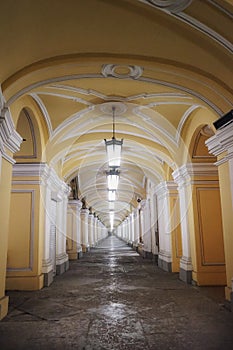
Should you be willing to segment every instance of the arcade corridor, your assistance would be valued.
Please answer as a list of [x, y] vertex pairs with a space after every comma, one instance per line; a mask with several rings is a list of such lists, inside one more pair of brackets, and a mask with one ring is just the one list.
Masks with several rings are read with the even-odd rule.
[[84, 255], [82, 259], [71, 262], [69, 270], [64, 274], [56, 277], [51, 286], [35, 292], [12, 291], [8, 292], [10, 299], [8, 316], [0, 323], [0, 348], [6, 350], [33, 349], [82, 349], [88, 350], [107, 349], [111, 350], [130, 349], [160, 349], [200, 349], [232, 349], [233, 333], [233, 320], [232, 315], [224, 306], [224, 290], [221, 295], [222, 287], [213, 287], [209, 290], [205, 287], [200, 288], [186, 284], [178, 279], [178, 274], [171, 274], [160, 269], [148, 259], [144, 259], [122, 241], [114, 236], [110, 236], [97, 246]]

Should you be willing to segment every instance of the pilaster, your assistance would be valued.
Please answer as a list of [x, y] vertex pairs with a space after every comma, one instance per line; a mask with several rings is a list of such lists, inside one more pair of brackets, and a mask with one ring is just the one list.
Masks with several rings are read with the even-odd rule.
[[90, 247], [94, 247], [94, 215], [91, 213], [89, 213], [88, 220], [88, 240]]
[[[199, 285], [221, 285], [225, 283], [225, 267], [223, 255], [222, 232], [221, 213], [219, 207], [219, 193], [218, 172], [215, 166], [209, 163], [196, 163], [183, 165], [173, 173], [174, 179], [178, 185], [180, 204], [181, 230], [182, 240], [182, 257], [180, 261], [180, 278], [187, 282], [193, 281]], [[213, 226], [212, 222], [216, 223]]]
[[232, 232], [233, 222], [233, 124], [232, 122], [217, 130], [215, 135], [207, 140], [206, 144], [210, 153], [217, 156], [216, 168], [218, 168], [220, 189], [221, 206], [223, 227], [223, 235], [225, 251], [226, 274], [227, 280], [227, 285], [225, 288], [225, 292], [226, 300], [228, 300], [232, 310], [233, 311], [233, 238]]
[[80, 211], [82, 206], [82, 202], [79, 200], [69, 200], [68, 202], [67, 217], [67, 251], [69, 258], [69, 260], [75, 260], [81, 258], [82, 254], [81, 237], [81, 232]]
[[82, 251], [85, 253], [89, 251], [90, 247], [88, 240], [88, 220], [89, 210], [87, 209], [81, 209], [81, 239]]

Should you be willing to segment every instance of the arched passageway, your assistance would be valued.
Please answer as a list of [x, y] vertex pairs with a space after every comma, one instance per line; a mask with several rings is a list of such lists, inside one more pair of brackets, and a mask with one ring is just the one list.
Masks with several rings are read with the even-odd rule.
[[[87, 272], [89, 267], [84, 260], [95, 255], [105, 257], [95, 250], [110, 233], [118, 237], [148, 261], [141, 265], [154, 268], [154, 264], [186, 283], [198, 286], [219, 286], [225, 289], [225, 302], [229, 309], [233, 309], [233, 224], [232, 79], [232, 3], [228, 0], [191, 1], [103, 0], [82, 0], [54, 1], [41, 0], [32, 2], [22, 1], [2, 1], [0, 75], [0, 320], [7, 316], [9, 299], [6, 293], [13, 290], [34, 291], [49, 287], [66, 271], [69, 279], [69, 264], [82, 266], [81, 257]], [[117, 157], [108, 157], [110, 145], [121, 150]], [[164, 276], [163, 271], [156, 270], [160, 277]], [[185, 284], [181, 289], [193, 290]]]

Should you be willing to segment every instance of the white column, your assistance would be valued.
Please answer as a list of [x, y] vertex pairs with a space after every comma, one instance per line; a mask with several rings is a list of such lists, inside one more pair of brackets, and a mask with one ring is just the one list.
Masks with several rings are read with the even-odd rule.
[[156, 190], [158, 207], [158, 215], [159, 237], [159, 246], [158, 265], [162, 268], [167, 271], [172, 271], [172, 247], [171, 236], [172, 232], [171, 221], [171, 216], [172, 214], [170, 208], [170, 191], [176, 189], [177, 185], [172, 182], [163, 182], [158, 185], [155, 190]]
[[[46, 286], [50, 285], [53, 279], [53, 262], [51, 256], [50, 236], [51, 224], [51, 201], [52, 199], [57, 202], [57, 212], [55, 226], [56, 224], [56, 271], [58, 275], [66, 271], [69, 267], [68, 256], [66, 252], [66, 231], [67, 207], [69, 188], [64, 181], [61, 180], [53, 169], [44, 164], [40, 164], [40, 175], [42, 180], [41, 185], [42, 201], [43, 209], [45, 214], [44, 227], [44, 236], [43, 243], [44, 247], [43, 252], [42, 267], [42, 271], [44, 274], [44, 281]], [[55, 258], [55, 251], [54, 256]]]
[[158, 254], [158, 215], [157, 202], [157, 198], [156, 193], [153, 193], [152, 191], [151, 200], [151, 235], [152, 253], [156, 260], [157, 260]]
[[52, 283], [53, 279], [53, 264], [50, 255], [50, 239], [51, 217], [51, 211], [50, 213], [51, 205], [51, 186], [47, 177], [43, 176], [42, 180], [42, 184], [41, 193], [43, 193], [42, 201], [43, 201], [45, 219], [44, 222], [44, 227], [43, 248], [42, 270], [42, 272], [44, 275], [44, 286], [48, 286]]
[[124, 220], [122, 224], [123, 239], [125, 242], [126, 240], [126, 221]]
[[91, 213], [89, 213], [88, 220], [88, 240], [90, 247], [93, 247], [94, 245], [94, 215]]
[[121, 240], [122, 236], [122, 224], [120, 224], [117, 228], [117, 235]]
[[81, 221], [81, 243], [83, 252], [87, 252], [89, 250], [88, 233], [88, 220], [89, 210], [87, 209], [81, 209], [80, 213]]
[[125, 221], [126, 233], [126, 240], [128, 244], [130, 242], [129, 229], [129, 216], [128, 216]]
[[98, 242], [101, 240], [101, 223], [99, 219], [98, 218], [97, 232]]
[[136, 248], [139, 242], [140, 231], [139, 222], [139, 208], [135, 208], [133, 215], [134, 213], [134, 222], [133, 220], [134, 224], [134, 246], [135, 244]]
[[189, 223], [189, 207], [192, 196], [191, 179], [184, 166], [176, 170], [172, 173], [174, 180], [178, 185], [179, 198], [180, 208], [181, 232], [182, 242], [182, 257], [180, 260], [180, 279], [186, 282], [191, 282], [192, 278], [192, 269], [193, 271], [191, 256], [190, 236], [189, 225], [192, 223]]
[[94, 244], [95, 246], [98, 242], [98, 220], [97, 216], [94, 216]]
[[67, 270], [69, 266], [68, 255], [66, 252], [66, 244], [67, 214], [67, 206], [68, 198], [67, 200], [68, 192], [68, 187], [65, 183], [64, 185], [65, 186], [61, 188], [60, 193], [56, 196], [57, 202], [57, 211], [56, 234], [56, 264], [57, 274], [61, 274]]
[[130, 215], [130, 229], [131, 235], [130, 237], [132, 245], [133, 245], [134, 240], [135, 242], [135, 238], [134, 223], [134, 215], [133, 211]]
[[81, 229], [80, 216], [80, 212], [82, 205], [81, 201], [79, 200], [69, 200], [68, 204], [67, 215], [67, 236], [71, 241], [71, 245], [72, 254], [76, 255], [78, 259], [82, 254], [81, 239]]
[[146, 253], [147, 256], [150, 252], [151, 254], [151, 228], [150, 223], [151, 225], [150, 212], [150, 199], [146, 199], [145, 202], [143, 209], [143, 216], [144, 226], [143, 224], [144, 230], [143, 242], [144, 244], [144, 250]]

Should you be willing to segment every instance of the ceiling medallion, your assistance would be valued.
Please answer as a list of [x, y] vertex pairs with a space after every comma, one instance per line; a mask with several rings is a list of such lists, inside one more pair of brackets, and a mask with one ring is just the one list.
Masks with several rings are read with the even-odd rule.
[[139, 66], [133, 65], [124, 65], [110, 64], [106, 64], [102, 66], [102, 72], [103, 76], [108, 77], [113, 77], [121, 79], [129, 79], [129, 78], [133, 79], [137, 79], [141, 76], [143, 72], [143, 68]]
[[127, 108], [128, 107], [124, 104], [120, 102], [108, 102], [100, 105], [100, 110], [105, 114], [111, 114], [112, 112], [112, 108], [114, 107], [116, 115], [120, 115], [126, 112]]

